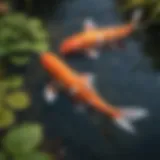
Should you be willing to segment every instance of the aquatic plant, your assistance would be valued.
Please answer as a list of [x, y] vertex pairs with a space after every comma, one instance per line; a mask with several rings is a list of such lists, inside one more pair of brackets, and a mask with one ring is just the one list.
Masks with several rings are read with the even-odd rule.
[[153, 4], [153, 1], [151, 0], [125, 0], [121, 3], [123, 3], [121, 7], [121, 10], [125, 10], [132, 9], [136, 7], [141, 7], [139, 6], [145, 7], [149, 6]]
[[27, 56], [20, 56], [22, 57], [17, 56], [14, 56], [10, 57], [10, 62], [15, 65], [17, 66], [21, 66], [27, 64], [28, 64], [29, 60], [29, 57]]
[[26, 109], [29, 105], [30, 104], [30, 100], [28, 94], [26, 92], [20, 91], [14, 91], [16, 92], [12, 92], [5, 97], [5, 101], [9, 106], [9, 107], [13, 109], [20, 110]]
[[[160, 13], [160, 1], [158, 0], [117, 0], [118, 4], [119, 2], [118, 8], [120, 9], [123, 14], [125, 18], [130, 19], [132, 14], [134, 10], [138, 8], [142, 8], [143, 10], [143, 14], [141, 20], [140, 26], [140, 30], [139, 29], [136, 31], [140, 31], [138, 37], [141, 42], [143, 49], [144, 52], [143, 52], [145, 56], [149, 56], [152, 60], [152, 64], [153, 68], [157, 70], [159, 68], [160, 64], [160, 59], [159, 54], [158, 54], [160, 50], [159, 43], [159, 31]], [[132, 71], [138, 70], [137, 69], [141, 63], [141, 59], [136, 66], [133, 67]]]
[[0, 56], [8, 55], [9, 56], [14, 56], [14, 59], [23, 55], [28, 56], [30, 53], [35, 52], [40, 52], [48, 50], [49, 46], [48, 39], [48, 34], [46, 30], [45, 30], [41, 21], [37, 19], [28, 17], [24, 14], [20, 13], [11, 13], [1, 17], [0, 22]]
[[5, 150], [13, 155], [17, 155], [16, 156], [25, 154], [25, 155], [30, 153], [40, 145], [42, 141], [43, 137], [43, 129], [41, 125], [32, 123], [28, 124], [27, 123], [19, 126], [14, 127], [11, 131], [7, 133], [3, 140], [3, 146]]
[[1, 78], [0, 83], [0, 102], [3, 98], [4, 100], [4, 97], [6, 94], [8, 90], [17, 89], [21, 89], [21, 87], [22, 87], [24, 83], [24, 79], [23, 76], [16, 75], [12, 75], [10, 76]]
[[8, 158], [14, 160], [54, 160], [52, 155], [37, 150], [37, 149], [40, 145], [43, 139], [43, 128], [40, 124], [34, 123], [26, 123], [14, 127], [11, 129], [9, 131], [4, 137], [2, 141], [2, 150], [4, 150], [0, 152], [0, 160], [8, 160]]
[[9, 109], [2, 107], [0, 107], [0, 128], [4, 128], [3, 129], [8, 127], [14, 123], [16, 119], [14, 113]]
[[[28, 92], [21, 91], [17, 91], [13, 90], [12, 92], [8, 93], [7, 94], [8, 90], [13, 89], [18, 89], [23, 86], [23, 78], [19, 76], [12, 76], [5, 79], [1, 80], [0, 81], [0, 128], [4, 128], [3, 129], [8, 127], [14, 123], [15, 123], [16, 119], [15, 112], [14, 114], [13, 109], [16, 110], [23, 110], [29, 107], [30, 101], [29, 97], [27, 93]], [[9, 105], [9, 109], [8, 107]]]
[[127, 12], [132, 10], [138, 7], [140, 7], [144, 9], [145, 11], [146, 13], [147, 11], [147, 18], [146, 16], [147, 23], [145, 23], [145, 25], [148, 24], [146, 25], [153, 23], [154, 23], [158, 21], [159, 23], [160, 19], [160, 1], [158, 0], [153, 0], [155, 1], [151, 0], [125, 0], [118, 6], [120, 6], [120, 10], [123, 12]]
[[11, 89], [15, 89], [20, 88], [23, 86], [24, 80], [23, 76], [15, 75], [11, 75], [13, 76], [8, 76], [10, 77], [6, 78], [6, 82], [8, 83], [8, 87]]
[[[1, 102], [3, 106], [6, 105], [10, 107], [11, 109], [18, 110], [22, 110], [28, 108], [30, 104], [30, 100], [29, 96], [26, 91], [20, 90], [23, 85], [24, 80], [22, 76], [9, 76], [9, 77], [0, 81], [0, 104]], [[7, 93], [8, 90], [10, 90], [13, 89], [11, 92]], [[18, 91], [16, 90], [14, 89], [18, 89]]]

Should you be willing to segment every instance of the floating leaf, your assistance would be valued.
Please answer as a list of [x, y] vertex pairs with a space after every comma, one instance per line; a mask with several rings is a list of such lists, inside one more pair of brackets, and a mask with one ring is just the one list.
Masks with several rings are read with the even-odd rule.
[[[45, 44], [48, 44], [49, 40], [48, 31], [47, 33], [43, 26], [43, 25], [39, 19], [34, 18], [30, 18], [25, 15], [26, 14], [16, 13], [10, 13], [12, 14], [8, 14], [2, 17], [0, 21], [0, 52], [3, 57], [4, 54], [8, 54], [12, 55], [15, 53], [20, 53], [25, 54], [23, 53], [29, 54], [32, 52], [37, 52], [37, 46], [39, 46], [39, 45], [41, 41], [41, 47], [38, 47], [38, 50], [38, 51], [42, 49], [42, 51], [48, 49], [48, 46]], [[17, 63], [18, 64], [23, 62], [25, 65], [27, 57], [25, 60], [15, 60]]]
[[49, 46], [48, 43], [44, 42], [37, 42], [36, 45], [35, 43], [33, 47], [36, 52], [41, 52], [48, 51]]
[[8, 88], [8, 84], [7, 81], [3, 80], [0, 80], [0, 101], [2, 101], [3, 100], [5, 95]]
[[1, 43], [0, 45], [0, 57], [4, 57], [2, 56], [6, 55], [6, 48], [5, 50], [4, 45], [3, 47]]
[[13, 92], [7, 95], [5, 99], [6, 103], [13, 109], [20, 110], [25, 109], [29, 106], [30, 102], [30, 99], [27, 93], [22, 91], [16, 91], [18, 92]]
[[10, 60], [13, 64], [20, 66], [27, 64], [29, 61], [29, 57], [27, 56], [28, 57], [24, 56], [23, 57], [17, 56], [12, 56]]
[[7, 160], [5, 153], [1, 152], [0, 153], [0, 160]]
[[13, 124], [15, 121], [15, 116], [13, 112], [11, 110], [4, 108], [1, 107], [0, 110], [0, 128], [6, 128]]
[[6, 150], [15, 155], [18, 155], [27, 154], [34, 150], [35, 148], [39, 146], [42, 140], [43, 136], [42, 128], [41, 125], [31, 123], [33, 124], [24, 124], [14, 128], [9, 132], [8, 133], [4, 138], [3, 145]]
[[12, 77], [8, 77], [8, 82], [9, 88], [16, 89], [22, 87], [24, 82], [24, 78], [21, 76], [10, 76]]
[[[15, 157], [14, 160], [51, 160], [51, 158], [48, 154], [41, 152], [34, 152], [32, 153], [26, 154], [19, 156]], [[52, 160], [54, 160], [53, 158]]]

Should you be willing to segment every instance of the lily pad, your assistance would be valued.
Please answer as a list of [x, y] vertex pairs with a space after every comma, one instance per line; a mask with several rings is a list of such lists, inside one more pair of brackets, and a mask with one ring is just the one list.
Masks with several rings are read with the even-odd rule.
[[9, 88], [16, 89], [22, 87], [24, 82], [24, 78], [21, 76], [12, 76], [8, 78], [8, 82]]
[[[51, 158], [48, 154], [41, 152], [34, 152], [32, 153], [31, 153], [19, 156], [15, 157], [14, 160], [51, 160]], [[52, 160], [54, 160], [53, 158]]]
[[0, 80], [0, 102], [3, 101], [7, 88], [7, 85], [5, 81], [4, 80]]
[[16, 119], [14, 114], [11, 110], [4, 108], [1, 107], [0, 110], [0, 128], [7, 128], [14, 123]]
[[5, 99], [6, 103], [10, 106], [10, 108], [17, 110], [22, 110], [28, 108], [30, 104], [30, 99], [27, 93], [22, 91], [15, 91], [17, 92], [13, 92], [7, 95]]
[[10, 59], [11, 63], [13, 63], [15, 65], [20, 66], [28, 64], [29, 60], [29, 57], [27, 56], [20, 57], [16, 56], [12, 56]]
[[33, 18], [29, 18], [27, 15], [19, 13], [10, 13], [5, 16], [1, 17], [0, 26], [0, 40], [1, 42], [0, 47], [1, 53], [0, 55], [5, 56], [3, 55], [15, 56], [14, 52], [15, 53], [23, 53], [20, 55], [24, 55], [27, 57], [22, 57], [18, 58], [18, 56], [11, 58], [12, 61], [17, 65], [23, 65], [29, 62], [28, 61], [27, 55], [28, 57], [33, 52], [45, 51], [47, 47], [47, 51], [49, 46], [49, 40], [48, 31], [44, 28], [43, 24], [39, 19]]
[[31, 123], [33, 124], [25, 124], [18, 126], [14, 128], [9, 132], [8, 133], [4, 138], [3, 145], [5, 149], [9, 152], [14, 155], [20, 155], [27, 154], [31, 152], [37, 147], [39, 146], [43, 138], [43, 134], [41, 125]]

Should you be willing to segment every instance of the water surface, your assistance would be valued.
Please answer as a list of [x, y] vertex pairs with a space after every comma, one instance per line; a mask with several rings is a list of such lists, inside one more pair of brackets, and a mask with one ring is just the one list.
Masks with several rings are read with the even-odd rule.
[[[45, 122], [47, 131], [47, 136], [54, 139], [57, 135], [63, 137], [64, 142], [68, 149], [68, 153], [66, 159], [107, 159], [139, 159], [143, 158], [148, 159], [152, 156], [158, 154], [160, 142], [160, 115], [160, 101], [159, 97], [160, 93], [160, 74], [152, 71], [150, 59], [143, 56], [142, 51], [141, 44], [137, 42], [131, 37], [130, 37], [125, 40], [126, 44], [126, 49], [124, 50], [116, 49], [103, 51], [100, 57], [97, 61], [92, 61], [83, 57], [75, 58], [66, 58], [66, 61], [74, 68], [81, 72], [88, 71], [97, 74], [96, 87], [103, 97], [107, 99], [111, 103], [120, 107], [124, 107], [132, 105], [137, 106], [143, 106], [149, 109], [150, 114], [150, 118], [136, 123], [134, 125], [137, 129], [137, 135], [133, 136], [115, 127], [109, 122], [103, 123], [103, 127], [106, 127], [109, 133], [108, 137], [104, 138], [97, 127], [92, 123], [87, 114], [75, 114], [72, 101], [62, 93], [60, 93], [60, 97], [54, 105], [49, 106], [42, 102], [42, 89], [46, 83], [45, 74], [42, 74], [42, 69], [34, 58], [31, 63], [34, 64], [34, 71], [32, 67], [32, 75], [30, 74], [30, 85], [33, 90], [35, 104], [34, 108], [41, 110], [36, 116]], [[117, 11], [114, 0], [65, 0], [55, 13], [48, 18], [49, 23], [49, 27], [52, 37], [53, 50], [58, 52], [58, 46], [63, 39], [73, 33], [80, 32], [83, 28], [83, 20], [87, 17], [92, 17], [98, 25], [114, 25], [123, 23], [120, 15]], [[130, 69], [143, 57], [143, 62], [135, 72], [130, 72]], [[37, 78], [31, 78], [31, 77], [37, 73]]]

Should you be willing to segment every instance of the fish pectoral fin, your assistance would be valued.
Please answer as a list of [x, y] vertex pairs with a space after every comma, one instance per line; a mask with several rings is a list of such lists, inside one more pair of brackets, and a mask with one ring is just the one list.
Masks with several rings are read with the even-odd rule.
[[49, 84], [47, 85], [46, 85], [43, 91], [43, 96], [47, 103], [52, 103], [57, 99], [58, 95], [57, 90], [52, 86], [54, 85]]
[[94, 29], [98, 28], [97, 27], [96, 23], [91, 19], [93, 18], [86, 18], [83, 23], [83, 29], [86, 31]]
[[92, 59], [98, 59], [99, 57], [99, 52], [95, 49], [87, 49], [87, 56]]
[[87, 84], [88, 87], [93, 87], [94, 86], [95, 78], [95, 74], [91, 73], [81, 73], [80, 77], [82, 80], [83, 81]]

